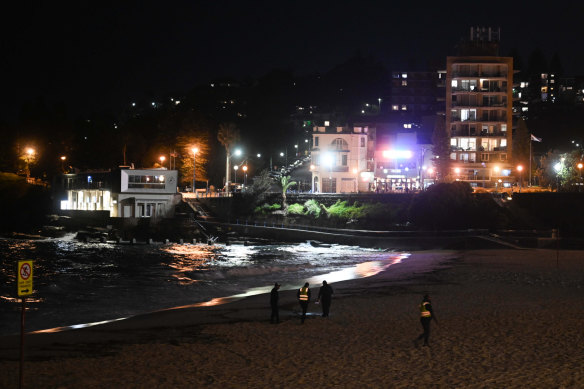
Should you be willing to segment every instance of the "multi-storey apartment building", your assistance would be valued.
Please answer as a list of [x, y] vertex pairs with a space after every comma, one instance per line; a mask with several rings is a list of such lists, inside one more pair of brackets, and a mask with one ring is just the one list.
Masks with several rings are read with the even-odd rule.
[[[471, 55], [447, 57], [446, 82], [446, 125], [450, 136], [452, 168], [453, 179], [469, 182], [474, 187], [495, 187], [499, 181], [506, 182], [513, 173], [511, 164], [512, 148], [513, 100], [513, 58], [493, 55], [472, 55], [482, 50], [470, 50]], [[492, 50], [492, 42], [488, 42], [487, 48]], [[476, 49], [478, 45], [469, 45], [469, 47]]]

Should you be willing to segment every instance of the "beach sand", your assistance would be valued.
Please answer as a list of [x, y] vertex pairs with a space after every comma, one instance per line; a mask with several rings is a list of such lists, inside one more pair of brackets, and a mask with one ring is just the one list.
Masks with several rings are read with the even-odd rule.
[[[582, 307], [584, 292], [584, 251], [529, 250], [473, 250], [461, 252], [428, 251], [416, 252], [407, 260], [374, 277], [331, 284], [335, 291], [329, 319], [320, 317], [320, 306], [311, 302], [309, 310], [313, 314], [301, 326], [294, 291], [281, 292], [281, 324], [269, 324], [269, 296], [255, 296], [220, 306], [163, 311], [105, 325], [59, 333], [27, 335], [25, 388], [295, 388], [300, 387], [379, 388], [584, 388], [584, 311]], [[0, 337], [0, 388], [18, 388], [18, 337]], [[431, 347], [416, 346], [413, 341], [421, 332], [418, 306], [425, 291], [431, 295], [439, 325], [432, 323]], [[318, 285], [311, 285], [314, 298]]]

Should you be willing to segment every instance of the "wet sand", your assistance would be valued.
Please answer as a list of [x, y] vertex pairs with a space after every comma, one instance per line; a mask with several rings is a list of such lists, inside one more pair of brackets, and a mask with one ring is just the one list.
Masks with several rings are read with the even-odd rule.
[[[584, 388], [584, 344], [582, 298], [584, 294], [584, 252], [545, 250], [477, 250], [461, 252], [429, 251], [416, 252], [407, 260], [374, 277], [331, 284], [335, 291], [329, 319], [320, 318], [320, 306], [311, 302], [309, 310], [312, 314], [302, 326], [294, 291], [281, 292], [280, 325], [269, 324], [269, 296], [259, 295], [219, 306], [162, 311], [100, 326], [64, 332], [27, 336], [25, 388], [168, 388], [218, 387], [227, 388], [295, 388], [301, 385], [312, 387], [370, 388], [390, 387], [403, 388], [446, 387], [507, 388], [511, 387]], [[18, 337], [0, 337], [0, 388], [18, 387]], [[430, 292], [439, 323], [432, 326], [431, 347], [415, 346], [413, 340], [421, 332], [418, 305], [424, 292]], [[318, 292], [317, 285], [311, 285], [314, 298]]]

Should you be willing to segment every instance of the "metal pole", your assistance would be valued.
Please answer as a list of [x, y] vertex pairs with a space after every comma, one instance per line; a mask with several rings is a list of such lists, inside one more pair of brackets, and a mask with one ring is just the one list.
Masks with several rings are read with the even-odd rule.
[[25, 318], [25, 305], [26, 297], [22, 297], [22, 301], [21, 324], [21, 328], [20, 351], [20, 356], [19, 379], [19, 389], [22, 389], [24, 386], [24, 376], [23, 372], [24, 360], [24, 350]]
[[197, 193], [195, 191], [195, 175], [196, 165], [197, 153], [193, 152], [193, 193]]
[[530, 149], [529, 166], [529, 185], [527, 186], [531, 187], [531, 181], [532, 163], [532, 145], [531, 134], [530, 136]]

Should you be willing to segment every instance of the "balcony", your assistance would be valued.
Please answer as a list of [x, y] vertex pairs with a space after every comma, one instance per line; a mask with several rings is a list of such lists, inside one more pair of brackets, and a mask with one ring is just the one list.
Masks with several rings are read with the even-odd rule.
[[483, 131], [481, 131], [480, 136], [483, 137], [506, 137], [508, 133], [500, 131], [489, 132], [485, 130]]

